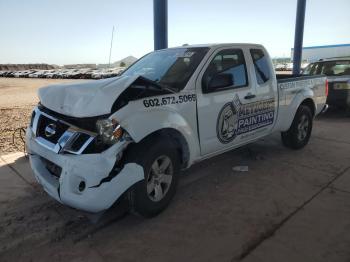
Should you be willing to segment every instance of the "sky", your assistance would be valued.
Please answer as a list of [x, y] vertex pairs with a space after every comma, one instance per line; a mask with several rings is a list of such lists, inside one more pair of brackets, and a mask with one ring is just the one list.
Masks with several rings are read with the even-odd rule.
[[[115, 27], [111, 62], [116, 61], [127, 56], [132, 55], [138, 58], [153, 50], [153, 0], [0, 0], [0, 63], [46, 63], [58, 65], [80, 63], [108, 63], [112, 27]], [[268, 50], [272, 57], [290, 56], [290, 50], [293, 46], [294, 38], [295, 17], [297, 0], [168, 0], [168, 35], [169, 47], [180, 46], [184, 44], [221, 43], [256, 43], [263, 44]], [[350, 0], [307, 0], [304, 39], [304, 46], [350, 43]]]

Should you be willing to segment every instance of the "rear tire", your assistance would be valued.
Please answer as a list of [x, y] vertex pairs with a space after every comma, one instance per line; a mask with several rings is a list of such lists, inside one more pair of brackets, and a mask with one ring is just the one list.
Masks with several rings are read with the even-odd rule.
[[288, 131], [281, 133], [281, 136], [284, 147], [285, 146], [292, 149], [301, 149], [307, 144], [309, 140], [311, 135], [313, 122], [313, 118], [311, 110], [308, 106], [304, 105], [300, 105], [293, 120], [292, 124]]
[[136, 163], [143, 167], [145, 179], [139, 182], [132, 187], [128, 194], [130, 208], [131, 212], [144, 217], [152, 217], [157, 215], [167, 207], [175, 194], [177, 186], [179, 169], [180, 169], [180, 158], [175, 146], [172, 142], [154, 138], [150, 138], [137, 144], [132, 144], [127, 152], [126, 159], [126, 163]]

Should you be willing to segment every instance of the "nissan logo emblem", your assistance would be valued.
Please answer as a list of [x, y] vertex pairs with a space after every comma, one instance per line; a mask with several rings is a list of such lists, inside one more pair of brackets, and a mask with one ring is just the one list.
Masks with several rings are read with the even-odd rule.
[[45, 136], [49, 138], [55, 135], [56, 133], [56, 124], [52, 123], [48, 125], [47, 125], [45, 129]]

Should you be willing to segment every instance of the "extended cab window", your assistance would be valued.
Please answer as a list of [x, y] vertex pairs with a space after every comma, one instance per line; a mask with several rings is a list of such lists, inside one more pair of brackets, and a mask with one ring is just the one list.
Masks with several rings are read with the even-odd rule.
[[270, 78], [270, 69], [267, 58], [264, 53], [263, 50], [259, 49], [251, 49], [250, 51], [253, 61], [258, 84], [263, 84], [269, 80]]
[[226, 49], [228, 50], [223, 50], [216, 54], [217, 55], [213, 58], [205, 72], [202, 79], [202, 85], [203, 93], [215, 92], [216, 91], [225, 90], [229, 88], [237, 88], [247, 86], [248, 82], [247, 77], [246, 66], [244, 58], [243, 51], [239, 49]]
[[319, 64], [317, 63], [313, 64], [311, 64], [306, 67], [303, 71], [303, 74], [306, 75], [315, 75], [319, 66]]

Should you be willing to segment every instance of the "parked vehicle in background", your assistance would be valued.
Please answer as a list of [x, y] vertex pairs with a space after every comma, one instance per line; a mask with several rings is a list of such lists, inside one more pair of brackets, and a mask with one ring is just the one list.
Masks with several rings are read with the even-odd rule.
[[284, 64], [278, 64], [275, 66], [275, 70], [278, 71], [285, 71], [286, 69], [286, 65]]
[[292, 71], [293, 69], [293, 63], [286, 63], [286, 71]]
[[46, 78], [54, 78], [54, 76], [56, 73], [56, 71], [54, 70], [50, 70], [45, 74]]
[[39, 90], [40, 103], [35, 107], [26, 135], [26, 143], [31, 166], [37, 180], [51, 196], [61, 203], [89, 212], [102, 212], [121, 199], [129, 200], [132, 211], [147, 217], [156, 215], [168, 205], [175, 193], [180, 169], [188, 168], [195, 163], [255, 141], [274, 132], [281, 132], [282, 144], [293, 149], [302, 149], [308, 142], [312, 132], [313, 118], [326, 108], [326, 76], [276, 76], [270, 57], [263, 46], [251, 44], [216, 44], [214, 45], [186, 46], [155, 51], [143, 57], [117, 77], [102, 80], [51, 86]]
[[40, 76], [40, 78], [47, 78], [47, 74], [48, 74], [52, 71], [50, 70], [46, 70], [42, 71], [42, 74]]
[[22, 77], [27, 78], [29, 78], [29, 75], [36, 72], [36, 70], [29, 70], [25, 72], [22, 76]]
[[[276, 65], [275, 68], [276, 71], [292, 71], [293, 67], [293, 63], [280, 63]], [[303, 63], [303, 64], [301, 65], [305, 67], [308, 64]]]
[[92, 73], [91, 78], [94, 79], [99, 79], [101, 78], [103, 74], [103, 70], [101, 69], [97, 69], [99, 70], [96, 70]]
[[67, 73], [67, 78], [71, 79], [75, 79], [79, 78], [80, 73], [80, 69], [75, 69], [71, 70], [71, 71]]
[[303, 70], [303, 75], [316, 75], [323, 74], [327, 76], [329, 85], [329, 94], [327, 98], [327, 103], [331, 106], [338, 107], [346, 110], [350, 113], [350, 58], [343, 58], [345, 59], [337, 58], [331, 59], [324, 59], [314, 63], [312, 63]]
[[33, 78], [37, 78], [72, 79], [97, 79], [108, 78], [116, 76], [120, 74], [125, 68], [121, 67], [115, 67], [117, 68], [97, 69], [86, 68], [78, 69], [63, 69], [41, 70], [37, 70], [15, 71], [4, 71], [0, 72], [0, 77], [13, 77], [20, 78], [24, 77]]
[[28, 71], [18, 71], [14, 73], [14, 77], [18, 78], [21, 77], [25, 77], [30, 73], [32, 72], [30, 71], [26, 70]]
[[56, 74], [55, 73], [55, 78], [56, 78], [60, 79], [65, 78], [65, 74], [70, 70], [66, 70], [62, 69], [63, 70], [58, 70]]
[[90, 69], [86, 71], [82, 74], [81, 79], [91, 79], [92, 77], [92, 75], [95, 71], [95, 69]]
[[19, 78], [22, 74], [22, 71], [15, 71], [13, 75], [15, 78]]
[[74, 70], [70, 76], [71, 79], [81, 79], [85, 71], [86, 70], [79, 69], [78, 70]]
[[28, 75], [29, 78], [38, 78], [43, 72], [43, 70], [38, 70], [40, 71], [33, 72]]
[[9, 71], [5, 73], [4, 76], [7, 77], [14, 77], [14, 73], [16, 72], [11, 71]]
[[301, 64], [301, 68], [302, 70], [306, 68], [309, 64], [308, 62], [304, 62]]

